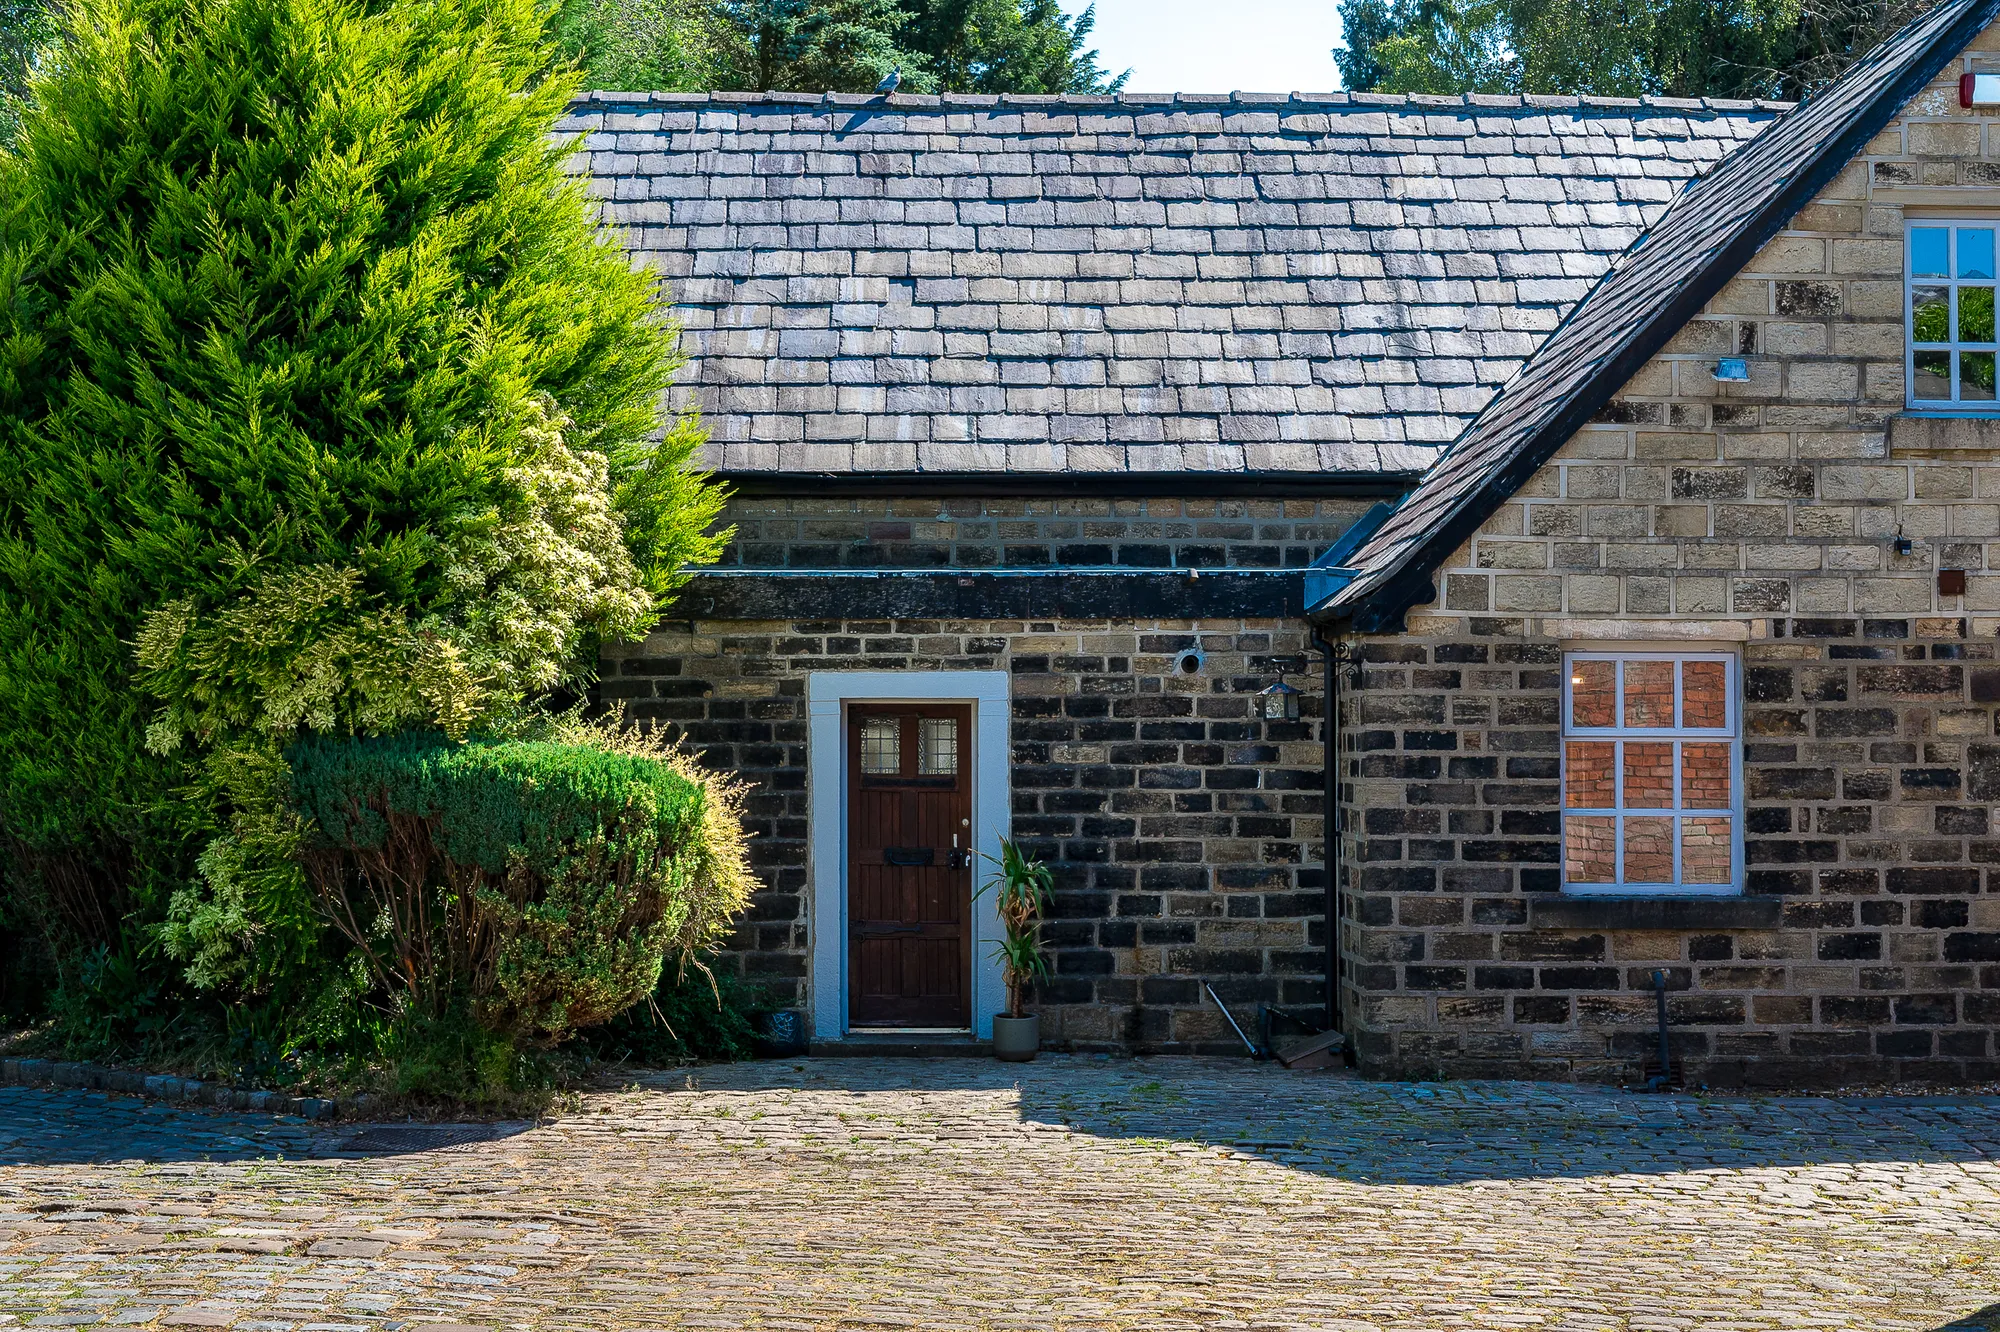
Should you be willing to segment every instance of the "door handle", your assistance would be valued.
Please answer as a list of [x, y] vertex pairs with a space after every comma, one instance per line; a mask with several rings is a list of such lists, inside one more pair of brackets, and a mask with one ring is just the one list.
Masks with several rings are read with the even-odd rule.
[[875, 938], [888, 936], [920, 933], [923, 927], [917, 924], [907, 924], [903, 925], [864, 925], [856, 927], [856, 933], [863, 938]]
[[892, 847], [883, 848], [883, 861], [888, 865], [902, 867], [928, 867], [934, 865], [935, 853], [933, 848], [925, 847]]

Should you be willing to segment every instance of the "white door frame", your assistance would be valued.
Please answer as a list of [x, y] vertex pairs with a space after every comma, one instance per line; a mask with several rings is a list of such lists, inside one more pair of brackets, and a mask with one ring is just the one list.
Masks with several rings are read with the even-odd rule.
[[[837, 1041], [848, 1034], [845, 710], [849, 703], [963, 703], [972, 707], [972, 829], [968, 843], [975, 852], [995, 856], [1009, 828], [1009, 675], [1003, 671], [911, 671], [812, 672], [808, 674], [808, 878], [811, 888], [810, 1019], [814, 1041]], [[1001, 929], [994, 900], [989, 895], [976, 898], [969, 921], [972, 949], [970, 1012], [976, 1037], [991, 1038], [993, 1017], [1005, 1009], [1005, 988], [1000, 964], [992, 954]], [[975, 859], [974, 884], [983, 881], [987, 866]]]

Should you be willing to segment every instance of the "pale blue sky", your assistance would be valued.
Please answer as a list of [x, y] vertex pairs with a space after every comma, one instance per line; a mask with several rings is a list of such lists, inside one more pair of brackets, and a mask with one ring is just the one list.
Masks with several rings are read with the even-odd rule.
[[[1090, 42], [1099, 50], [1101, 65], [1114, 74], [1131, 67], [1128, 92], [1253, 92], [1330, 91], [1338, 86], [1338, 75], [1329, 51], [1340, 42], [1336, 0], [1097, 0], [1097, 26]], [[1088, 0], [1062, 0], [1066, 13], [1080, 13]]]

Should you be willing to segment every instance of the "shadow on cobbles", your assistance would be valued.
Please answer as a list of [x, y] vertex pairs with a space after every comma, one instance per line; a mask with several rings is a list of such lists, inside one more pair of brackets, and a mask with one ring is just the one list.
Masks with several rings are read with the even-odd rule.
[[1294, 1073], [1241, 1061], [1180, 1058], [1117, 1060], [1045, 1056], [1031, 1064], [1010, 1067], [980, 1060], [825, 1059], [704, 1071], [703, 1087], [747, 1086], [762, 1080], [853, 1091], [1018, 1089], [1021, 1121], [1106, 1138], [1195, 1143], [1261, 1156], [1302, 1171], [1377, 1184], [1427, 1184], [1863, 1163], [1968, 1161], [2000, 1157], [2000, 1097], [1649, 1096], [1611, 1088], [1530, 1082], [1379, 1083], [1344, 1075]]
[[1937, 1328], [1932, 1332], [2000, 1332], [2000, 1303], [1994, 1303]]
[[336, 1157], [352, 1159], [399, 1156], [446, 1150], [511, 1137], [533, 1126], [527, 1122], [479, 1123], [395, 1123], [319, 1126], [294, 1116], [261, 1115], [180, 1107], [135, 1097], [76, 1090], [0, 1087], [0, 1166], [133, 1162], [157, 1163], [243, 1161]]

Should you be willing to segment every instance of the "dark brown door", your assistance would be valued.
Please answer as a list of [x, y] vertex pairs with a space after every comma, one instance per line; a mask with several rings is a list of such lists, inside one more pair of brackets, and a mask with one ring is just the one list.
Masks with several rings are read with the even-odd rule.
[[848, 721], [848, 882], [850, 1026], [963, 1028], [969, 1025], [971, 852], [970, 709], [966, 706], [869, 704], [850, 707]]

